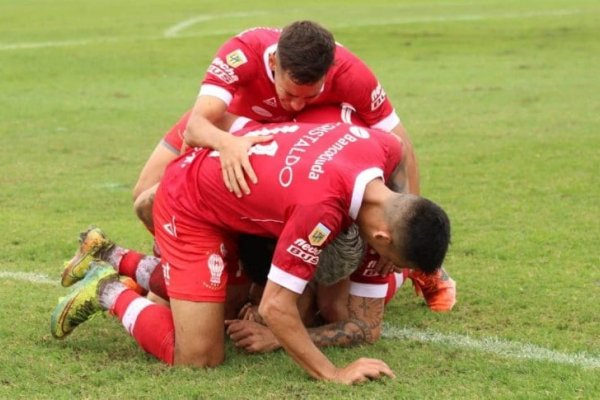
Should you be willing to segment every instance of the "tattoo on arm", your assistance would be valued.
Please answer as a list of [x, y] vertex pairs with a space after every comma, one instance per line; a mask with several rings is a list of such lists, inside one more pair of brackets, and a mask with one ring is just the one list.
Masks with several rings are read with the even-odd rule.
[[375, 299], [360, 297], [350, 296], [349, 305], [350, 319], [341, 321], [314, 328], [308, 330], [312, 340], [318, 347], [333, 346], [350, 346], [368, 343], [372, 343], [378, 339], [382, 323], [383, 311], [383, 299]]

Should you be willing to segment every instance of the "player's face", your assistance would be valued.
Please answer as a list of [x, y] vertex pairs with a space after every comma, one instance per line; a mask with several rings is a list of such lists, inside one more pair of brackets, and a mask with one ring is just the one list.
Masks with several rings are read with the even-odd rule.
[[403, 258], [403, 256], [397, 252], [396, 248], [390, 243], [383, 243], [380, 241], [368, 241], [369, 245], [382, 257], [390, 261], [396, 266], [401, 268], [404, 267], [414, 267], [414, 265]]
[[306, 106], [310, 104], [322, 93], [325, 77], [313, 84], [303, 85], [296, 84], [289, 76], [287, 72], [283, 71], [279, 66], [273, 64], [275, 86], [276, 92], [282, 106], [286, 111], [299, 112]]

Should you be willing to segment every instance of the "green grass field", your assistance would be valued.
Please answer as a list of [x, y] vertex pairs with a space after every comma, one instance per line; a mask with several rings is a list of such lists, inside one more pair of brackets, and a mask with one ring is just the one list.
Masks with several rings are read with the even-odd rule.
[[[0, 398], [34, 398], [369, 399], [600, 398], [600, 57], [600, 4], [591, 0], [463, 1], [305, 1], [301, 2], [235, 1], [3, 1], [0, 7]], [[451, 314], [431, 314], [407, 285], [387, 309], [385, 337], [374, 345], [349, 349], [327, 349], [326, 354], [339, 366], [363, 356], [385, 359], [399, 377], [349, 388], [310, 380], [283, 352], [252, 357], [228, 348], [226, 364], [214, 370], [169, 368], [142, 352], [114, 318], [95, 318], [62, 342], [51, 338], [48, 319], [58, 297], [67, 292], [57, 283], [63, 262], [75, 251], [78, 232], [94, 222], [124, 246], [150, 251], [150, 238], [131, 210], [131, 189], [146, 158], [167, 129], [192, 105], [204, 72], [219, 45], [230, 36], [250, 26], [280, 26], [298, 18], [316, 19], [334, 31], [335, 38], [363, 58], [379, 77], [411, 135], [420, 161], [423, 194], [444, 205], [453, 222], [453, 241], [446, 266], [459, 285], [459, 302]]]

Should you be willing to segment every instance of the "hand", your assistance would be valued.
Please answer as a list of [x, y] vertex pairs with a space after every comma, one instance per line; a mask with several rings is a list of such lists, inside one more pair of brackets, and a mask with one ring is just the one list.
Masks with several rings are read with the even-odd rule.
[[241, 320], [253, 321], [263, 325], [266, 325], [258, 312], [258, 306], [253, 304], [249, 302], [244, 305], [240, 310], [237, 317]]
[[242, 191], [245, 195], [250, 194], [250, 190], [245, 178], [244, 174], [247, 174], [251, 182], [255, 184], [259, 181], [249, 161], [248, 151], [253, 145], [266, 142], [272, 140], [273, 136], [236, 136], [230, 135], [223, 141], [223, 145], [217, 149], [220, 154], [221, 168], [225, 185], [230, 192], [234, 192], [237, 197], [242, 197]]
[[271, 331], [267, 327], [252, 321], [244, 320], [226, 320], [224, 324], [228, 327], [226, 331], [236, 347], [244, 350], [250, 353], [263, 353], [273, 351], [281, 347], [279, 343]]
[[384, 362], [378, 359], [360, 358], [347, 366], [337, 370], [333, 378], [329, 379], [334, 382], [341, 383], [349, 385], [382, 378], [384, 375], [394, 379], [395, 375], [388, 365]]
[[377, 271], [380, 276], [386, 276], [398, 269], [390, 260], [384, 257], [380, 257], [375, 267], [375, 271]]

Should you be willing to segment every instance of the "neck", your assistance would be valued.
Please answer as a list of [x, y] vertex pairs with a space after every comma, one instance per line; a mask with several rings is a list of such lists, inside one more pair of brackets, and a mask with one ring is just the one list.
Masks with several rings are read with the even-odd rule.
[[381, 179], [375, 179], [367, 184], [364, 194], [362, 203], [358, 213], [356, 222], [358, 224], [363, 235], [369, 235], [370, 233], [382, 228], [385, 224], [384, 211], [384, 205], [386, 201], [393, 193], [385, 185]]

